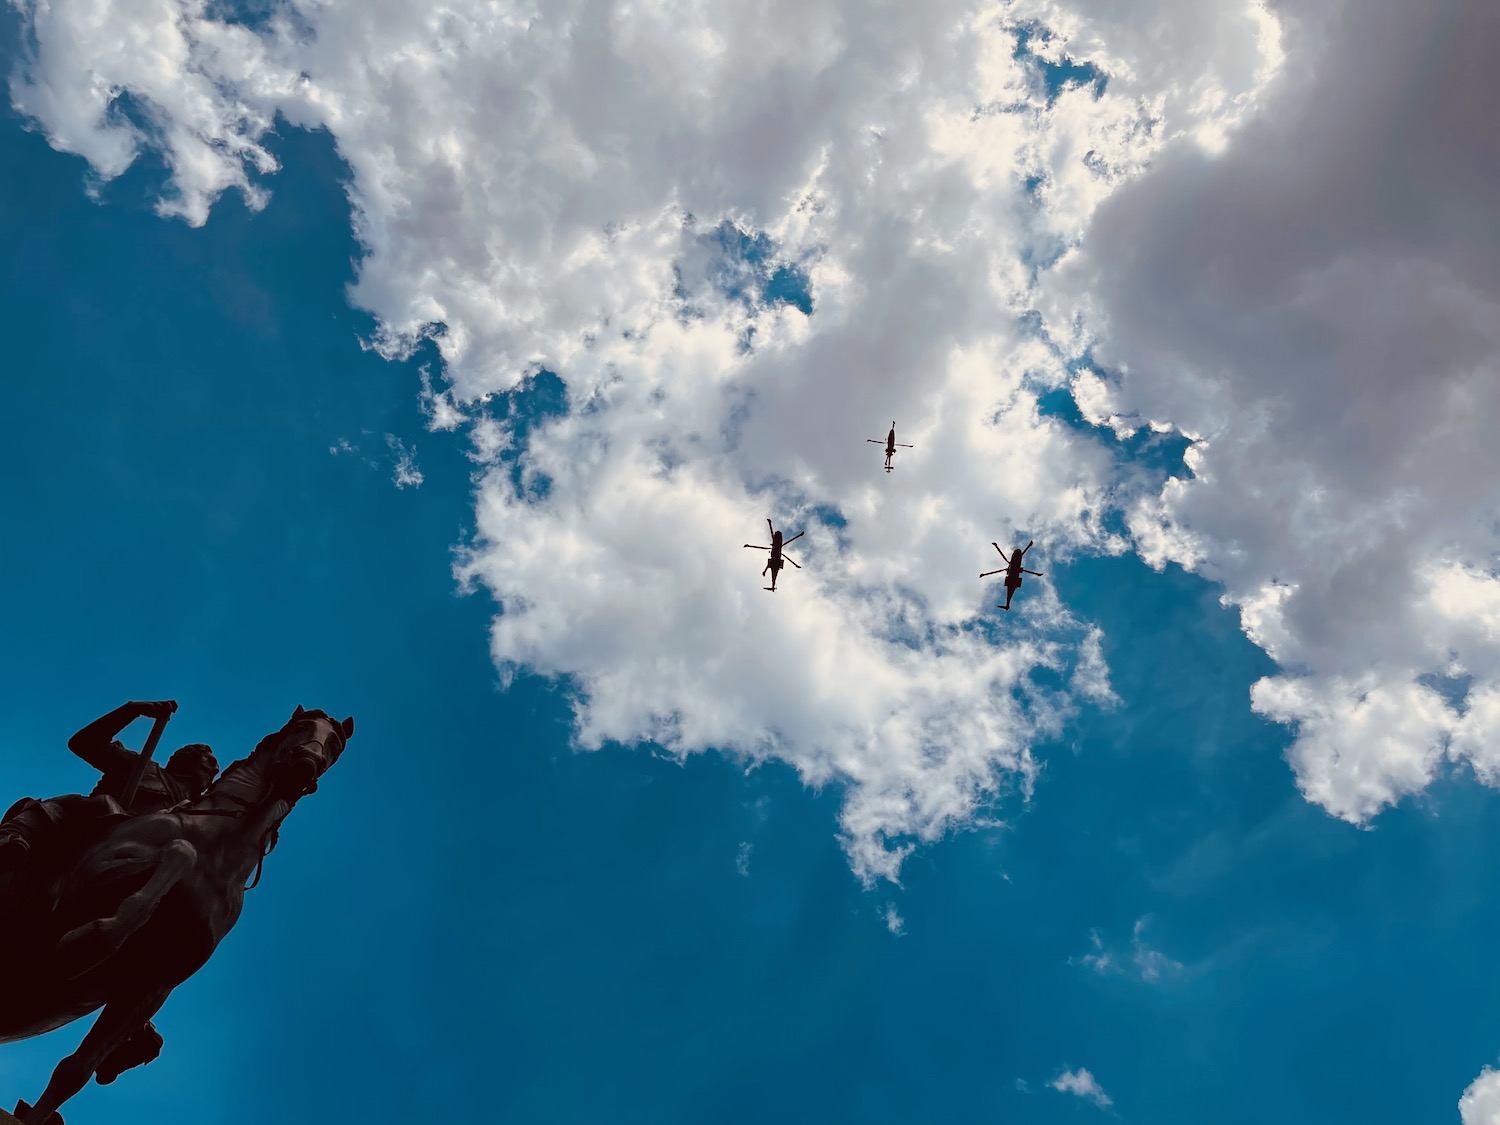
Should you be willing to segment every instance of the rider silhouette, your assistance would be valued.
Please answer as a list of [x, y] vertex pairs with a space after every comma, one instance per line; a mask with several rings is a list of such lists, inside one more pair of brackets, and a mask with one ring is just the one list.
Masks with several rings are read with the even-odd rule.
[[147, 761], [138, 788], [127, 810], [119, 803], [141, 756], [118, 742], [115, 737], [135, 718], [163, 719], [177, 709], [174, 701], [128, 702], [80, 730], [69, 740], [69, 749], [103, 774], [89, 795], [70, 794], [45, 800], [26, 798], [16, 804], [0, 824], [0, 873], [15, 869], [34, 849], [71, 832], [82, 825], [112, 813], [140, 814], [165, 810], [185, 800], [195, 799], [207, 789], [218, 772], [218, 763], [210, 747], [201, 743], [187, 744], [172, 754], [165, 767]]

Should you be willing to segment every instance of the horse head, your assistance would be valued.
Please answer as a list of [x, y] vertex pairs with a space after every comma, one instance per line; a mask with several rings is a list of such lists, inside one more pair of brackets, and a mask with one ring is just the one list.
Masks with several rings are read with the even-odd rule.
[[354, 721], [351, 716], [339, 722], [320, 709], [307, 710], [299, 704], [289, 720], [273, 738], [271, 777], [274, 794], [290, 803], [316, 791], [318, 780], [339, 758], [354, 731]]

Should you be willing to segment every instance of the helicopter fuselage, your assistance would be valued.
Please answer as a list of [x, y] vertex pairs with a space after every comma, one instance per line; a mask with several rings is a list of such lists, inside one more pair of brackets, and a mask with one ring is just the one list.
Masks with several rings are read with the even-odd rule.
[[799, 539], [806, 532], [800, 532], [787, 541], [781, 531], [775, 529], [768, 517], [767, 522], [771, 537], [770, 547], [748, 543], [744, 544], [745, 547], [760, 550], [768, 550], [769, 556], [762, 574], [769, 572], [771, 576], [771, 585], [764, 588], [774, 592], [776, 585], [776, 579], [785, 562], [791, 562], [794, 567], [800, 565], [783, 554], [785, 544]]

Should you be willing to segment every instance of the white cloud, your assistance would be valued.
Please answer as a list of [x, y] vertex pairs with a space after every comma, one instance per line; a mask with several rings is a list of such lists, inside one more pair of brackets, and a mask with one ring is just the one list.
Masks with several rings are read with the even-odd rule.
[[1080, 643], [1078, 650], [1078, 659], [1071, 678], [1070, 685], [1075, 693], [1101, 706], [1112, 706], [1118, 704], [1119, 700], [1109, 681], [1108, 668], [1102, 652], [1102, 631], [1097, 627], [1090, 627]]
[[1082, 963], [1101, 975], [1106, 974], [1116, 967], [1118, 963], [1114, 954], [1105, 948], [1102, 936], [1096, 931], [1090, 930], [1090, 942], [1093, 952], [1084, 955], [1079, 959]]
[[1065, 1071], [1049, 1085], [1055, 1090], [1087, 1099], [1100, 1108], [1106, 1108], [1112, 1104], [1112, 1100], [1104, 1091], [1090, 1071], [1085, 1068], [1079, 1068], [1075, 1071]]
[[420, 486], [424, 481], [424, 476], [417, 466], [414, 451], [393, 434], [387, 433], [385, 438], [393, 460], [393, 480], [398, 489]]
[[435, 432], [456, 430], [470, 418], [454, 403], [451, 389], [434, 389], [430, 368], [425, 365], [420, 369], [421, 389], [419, 395], [419, 403], [422, 413], [428, 418], [428, 430]]
[[1462, 1125], [1500, 1125], [1500, 1072], [1486, 1065], [1479, 1075], [1464, 1092], [1458, 1104]]
[[[913, 844], [972, 822], [1003, 791], [1028, 793], [1039, 769], [1029, 747], [1065, 720], [1072, 698], [1034, 685], [1035, 668], [1069, 672], [1072, 693], [1097, 703], [1112, 700], [1098, 632], [1070, 617], [1049, 578], [1031, 581], [994, 634], [975, 624], [991, 598], [977, 580], [990, 539], [1034, 538], [1046, 571], [1076, 552], [1125, 549], [1102, 525], [1109, 505], [1136, 503], [1106, 438], [1080, 436], [1040, 410], [1039, 397], [1075, 376], [1025, 322], [1039, 273], [1068, 256], [1098, 206], [1179, 134], [1222, 148], [1273, 70], [1274, 24], [1256, 4], [1163, 0], [866, 5], [847, 0], [613, 4], [288, 0], [256, 31], [218, 21], [204, 0], [22, 0], [38, 49], [12, 93], [57, 147], [87, 156], [100, 176], [119, 174], [142, 144], [159, 148], [173, 175], [166, 211], [202, 223], [218, 193], [236, 186], [257, 204], [274, 165], [261, 142], [274, 118], [329, 130], [350, 170], [356, 234], [367, 250], [351, 298], [379, 318], [375, 348], [402, 356], [430, 337], [443, 358], [445, 386], [424, 383], [421, 405], [433, 430], [464, 429], [481, 466], [476, 537], [460, 571], [500, 603], [491, 642], [498, 663], [575, 680], [579, 745], [653, 739], [681, 754], [709, 748], [789, 761], [810, 784], [844, 786], [843, 835], [858, 874], [893, 878]], [[743, 541], [759, 541], [766, 515], [806, 535], [775, 597], [762, 593]], [[566, 380], [569, 412], [521, 432], [515, 403], [496, 404], [540, 364]], [[1048, 92], [1037, 61], [1016, 55], [1018, 20], [1040, 21], [1033, 52], [1095, 65], [1109, 83]], [[780, 266], [805, 274], [814, 314], [765, 299], [764, 278]], [[911, 449], [888, 478], [863, 442], [894, 417]], [[769, 240], [751, 255], [723, 253], [724, 223]], [[1178, 511], [1159, 503], [1158, 554], [1178, 551]], [[122, 91], [143, 107], [149, 130], [121, 117]]]
[[1078, 961], [1101, 975], [1116, 974], [1129, 976], [1145, 983], [1155, 983], [1165, 975], [1175, 975], [1183, 970], [1182, 963], [1151, 947], [1144, 940], [1144, 932], [1150, 921], [1150, 915], [1137, 919], [1132, 929], [1132, 944], [1129, 951], [1119, 952], [1108, 949], [1098, 931], [1090, 931], [1091, 952], [1083, 955]]
[[[1076, 254], [1041, 281], [1052, 336], [1109, 373], [1074, 380], [1086, 417], [1117, 429], [1138, 419], [1161, 419], [1196, 437], [1190, 481], [1170, 482], [1156, 498], [1136, 501], [1129, 520], [1139, 551], [1155, 567], [1173, 561], [1221, 583], [1247, 634], [1281, 665], [1252, 693], [1253, 708], [1297, 732], [1288, 756], [1304, 794], [1335, 815], [1357, 823], [1430, 783], [1448, 759], [1469, 763], [1483, 780], [1496, 785], [1500, 679], [1500, 528], [1493, 482], [1500, 478], [1500, 447], [1491, 434], [1500, 407], [1500, 242], [1493, 174], [1479, 154], [1492, 131], [1496, 78], [1485, 51], [1500, 35], [1500, 7], [1461, 4], [1436, 23], [1429, 6], [1403, 0], [1362, 3], [1286, 0], [1278, 5], [1286, 63], [1272, 91], [1217, 155], [1179, 139], [1158, 149], [1152, 168], [1102, 204]], [[1468, 698], [1455, 700], [1433, 685], [1441, 677], [1468, 677]]]
[[[264, 51], [256, 36], [246, 29], [206, 18], [203, 0], [84, 0], [61, 3], [12, 0], [32, 28], [33, 64], [11, 81], [11, 96], [17, 109], [44, 122], [53, 146], [85, 157], [102, 177], [123, 173], [145, 145], [157, 147], [174, 170], [174, 192], [160, 202], [159, 211], [201, 225], [213, 200], [227, 188], [239, 188], [252, 208], [264, 204], [265, 193], [251, 182], [250, 171], [270, 173], [277, 163], [258, 142], [272, 120], [266, 106], [254, 106], [231, 85], [253, 72]], [[130, 120], [122, 94], [134, 101], [139, 121]]]

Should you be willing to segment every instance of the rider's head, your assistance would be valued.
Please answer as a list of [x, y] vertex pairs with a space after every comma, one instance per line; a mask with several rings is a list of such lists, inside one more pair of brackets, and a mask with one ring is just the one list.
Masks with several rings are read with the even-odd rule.
[[204, 792], [217, 774], [218, 762], [210, 747], [200, 742], [183, 746], [172, 754], [165, 767], [166, 771], [189, 788], [195, 796]]

